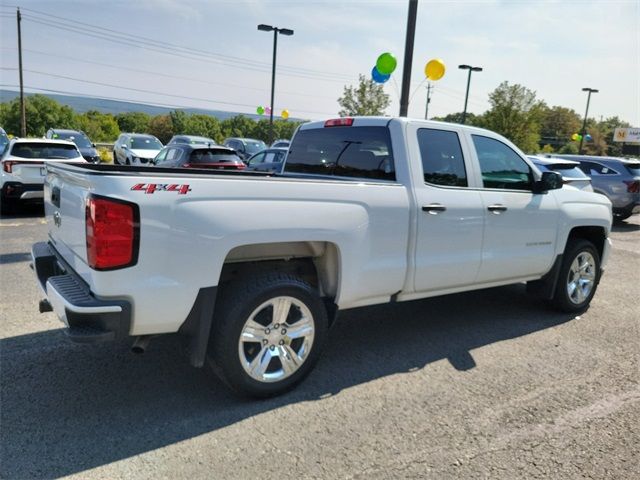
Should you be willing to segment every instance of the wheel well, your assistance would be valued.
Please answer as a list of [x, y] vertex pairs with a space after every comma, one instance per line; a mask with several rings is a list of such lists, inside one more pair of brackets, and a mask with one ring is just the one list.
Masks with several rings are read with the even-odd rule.
[[602, 258], [606, 235], [604, 227], [586, 226], [582, 227], [576, 227], [571, 230], [568, 240], [571, 240], [579, 238], [587, 240], [594, 244], [599, 254], [600, 258]]
[[281, 242], [277, 243], [256, 244], [240, 246], [231, 250], [226, 257], [220, 277], [220, 285], [258, 274], [272, 272], [282, 272], [297, 276], [316, 288], [327, 305], [330, 319], [332, 310], [336, 310], [335, 301], [338, 292], [340, 263], [339, 251], [337, 245], [327, 242]]

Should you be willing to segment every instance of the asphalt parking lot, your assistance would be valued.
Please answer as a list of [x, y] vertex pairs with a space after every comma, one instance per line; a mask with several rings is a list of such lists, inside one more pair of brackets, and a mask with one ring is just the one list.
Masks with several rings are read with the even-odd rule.
[[292, 393], [266, 401], [238, 400], [207, 372], [190, 367], [177, 338], [166, 337], [155, 340], [143, 356], [134, 356], [124, 344], [82, 346], [68, 343], [54, 314], [38, 314], [38, 291], [29, 266], [30, 244], [46, 239], [46, 226], [38, 208], [0, 219], [1, 337], [0, 477], [8, 479], [69, 477], [82, 478], [331, 478], [560, 478], [637, 478], [640, 467], [640, 307], [637, 299], [640, 275], [640, 216], [614, 227], [611, 261], [590, 309], [578, 318], [555, 312], [526, 294], [520, 285], [344, 313], [331, 332], [328, 348], [313, 374]]

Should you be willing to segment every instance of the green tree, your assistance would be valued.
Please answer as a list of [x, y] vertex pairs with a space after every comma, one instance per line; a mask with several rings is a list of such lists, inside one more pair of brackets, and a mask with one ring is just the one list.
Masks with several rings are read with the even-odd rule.
[[367, 115], [369, 116], [384, 115], [386, 109], [390, 103], [389, 95], [384, 92], [382, 84], [378, 84], [361, 74], [359, 76], [359, 83], [357, 87], [345, 86], [342, 97], [338, 98], [338, 103], [342, 107], [339, 113], [340, 116]]
[[120, 133], [117, 121], [113, 115], [99, 112], [95, 110], [91, 110], [82, 114], [76, 116], [76, 121], [79, 129], [83, 130], [93, 142], [114, 142]]
[[574, 110], [559, 106], [543, 109], [541, 117], [540, 129], [541, 143], [548, 144], [557, 149], [571, 141], [571, 137], [574, 133], [578, 133], [582, 124], [580, 116]]
[[[441, 121], [451, 123], [462, 123], [463, 112], [457, 112], [455, 113], [449, 114], [443, 117], [435, 117], [431, 120]], [[483, 127], [483, 116], [467, 112], [465, 120], [465, 124], [474, 126]]]
[[607, 155], [614, 156], [623, 156], [622, 149], [622, 142], [613, 142], [613, 136], [616, 128], [628, 128], [633, 126], [627, 122], [623, 121], [616, 116], [607, 118], [596, 124], [597, 129], [600, 131], [607, 145]]
[[243, 115], [238, 115], [224, 120], [221, 123], [221, 128], [224, 138], [231, 137], [247, 137], [254, 138], [254, 131], [256, 127], [256, 122]]
[[[205, 136], [213, 139], [217, 142], [222, 142], [222, 132], [220, 122], [217, 118], [208, 115], [200, 114], [192, 114], [186, 120], [186, 124], [185, 129], [182, 133], [193, 135]], [[174, 131], [178, 132], [176, 129], [174, 123]]]
[[[42, 137], [49, 128], [65, 128], [76, 129], [77, 125], [74, 112], [68, 105], [62, 105], [56, 101], [40, 94], [25, 96], [26, 130], [27, 136]], [[15, 135], [20, 135], [20, 102], [18, 97], [7, 104], [0, 112], [0, 122], [5, 130]]]
[[175, 134], [188, 134], [187, 129], [188, 115], [182, 110], [175, 110], [170, 112], [169, 116], [172, 123], [172, 128]]
[[149, 133], [155, 136], [164, 144], [168, 142], [174, 134], [174, 129], [172, 119], [170, 115], [157, 115], [151, 119], [149, 126]]
[[151, 120], [151, 116], [143, 112], [128, 112], [116, 114], [115, 118], [121, 132], [140, 133], [146, 133], [149, 128], [149, 124]]
[[505, 81], [498, 86], [489, 96], [489, 100], [491, 107], [484, 115], [484, 126], [489, 129], [498, 133], [509, 139], [525, 152], [534, 152], [538, 150], [538, 144], [540, 137], [540, 123], [545, 106], [542, 101], [536, 100], [536, 93], [519, 84], [510, 85]]

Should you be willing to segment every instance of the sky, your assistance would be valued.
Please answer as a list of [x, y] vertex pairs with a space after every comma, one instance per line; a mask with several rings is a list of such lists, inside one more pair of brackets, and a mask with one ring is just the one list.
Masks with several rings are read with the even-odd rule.
[[[398, 67], [384, 87], [392, 100], [387, 115], [398, 115], [408, 8], [407, 0], [0, 0], [0, 88], [18, 89], [16, 7], [21, 7], [24, 80], [26, 91], [75, 94], [177, 107], [191, 107], [254, 113], [259, 105], [269, 106], [274, 33], [256, 30], [259, 23], [295, 30], [293, 36], [278, 36], [275, 114], [285, 109], [295, 118], [320, 119], [336, 116], [340, 108], [337, 101], [346, 85], [356, 85], [360, 73], [369, 76], [379, 54], [391, 51], [398, 60]], [[600, 90], [591, 97], [589, 117], [598, 119], [616, 116], [640, 128], [640, 0], [419, 0], [410, 92], [409, 117], [424, 118], [427, 92], [424, 68], [429, 59], [441, 59], [446, 66], [445, 76], [433, 84], [429, 118], [462, 111], [468, 73], [457, 68], [462, 63], [484, 68], [471, 76], [468, 111], [479, 115], [490, 108], [488, 96], [502, 81], [527, 87], [550, 106], [570, 107], [583, 117], [587, 98], [583, 86]]]

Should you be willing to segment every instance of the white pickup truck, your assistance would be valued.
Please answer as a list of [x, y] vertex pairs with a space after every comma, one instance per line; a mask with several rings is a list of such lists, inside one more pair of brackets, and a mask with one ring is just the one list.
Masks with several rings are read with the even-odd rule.
[[133, 351], [143, 351], [151, 336], [179, 332], [187, 337], [193, 366], [210, 365], [235, 392], [258, 397], [282, 393], [303, 379], [316, 362], [338, 310], [391, 302], [397, 302], [521, 282], [565, 311], [586, 310], [596, 290], [610, 250], [611, 204], [605, 196], [564, 186], [557, 172], [540, 173], [518, 148], [494, 132], [459, 125], [398, 118], [355, 117], [303, 124], [292, 139], [284, 174], [208, 171], [98, 165], [47, 165], [45, 200], [49, 239], [32, 247], [33, 266], [45, 297], [40, 304], [41, 311], [56, 311], [72, 340], [87, 343], [133, 337]]

